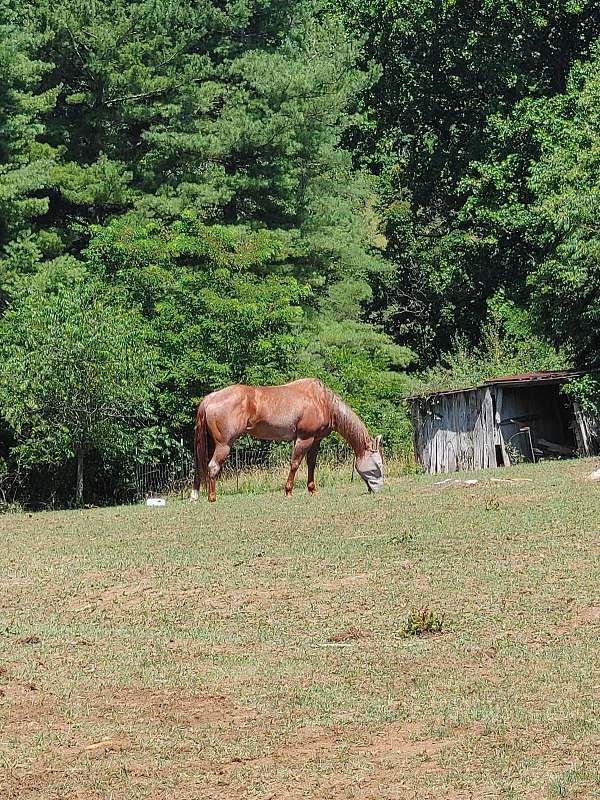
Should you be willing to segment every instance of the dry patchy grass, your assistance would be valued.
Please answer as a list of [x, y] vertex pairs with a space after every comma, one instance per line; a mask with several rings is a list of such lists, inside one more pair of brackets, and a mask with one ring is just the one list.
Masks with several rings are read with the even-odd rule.
[[[534, 481], [495, 484], [483, 473], [477, 487], [435, 486], [432, 477], [393, 478], [384, 494], [369, 497], [358, 484], [330, 486], [314, 499], [300, 491], [289, 501], [276, 493], [223, 497], [215, 506], [174, 502], [164, 509], [132, 507], [0, 517], [0, 796], [4, 800], [146, 800], [352, 798], [356, 800], [600, 798], [600, 535], [598, 487], [582, 479], [591, 469], [590, 462], [564, 462], [519, 468], [501, 473]], [[411, 611], [426, 607], [444, 617], [441, 635], [404, 638], [398, 634]]]

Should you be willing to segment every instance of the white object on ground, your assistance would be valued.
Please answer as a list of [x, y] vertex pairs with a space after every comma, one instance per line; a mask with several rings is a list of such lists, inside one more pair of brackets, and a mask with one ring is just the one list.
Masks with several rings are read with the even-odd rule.
[[433, 485], [436, 486], [443, 486], [451, 484], [463, 486], [475, 486], [480, 482], [476, 479], [472, 479], [464, 480], [448, 478], [443, 480], [435, 482]]
[[491, 478], [491, 483], [520, 483], [524, 482], [528, 483], [533, 482], [533, 479], [525, 478], [509, 478], [505, 479], [499, 478]]
[[600, 468], [598, 469], [597, 469], [588, 476], [590, 480], [595, 481], [600, 481]]
[[146, 506], [158, 507], [162, 507], [166, 506], [166, 499], [162, 497], [148, 497], [145, 502]]

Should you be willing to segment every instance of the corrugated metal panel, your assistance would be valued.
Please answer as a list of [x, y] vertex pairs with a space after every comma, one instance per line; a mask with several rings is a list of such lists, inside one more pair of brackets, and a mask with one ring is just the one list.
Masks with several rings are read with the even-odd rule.
[[590, 373], [585, 371], [577, 370], [564, 370], [562, 371], [555, 371], [533, 372], [516, 375], [505, 376], [492, 379], [485, 382], [486, 385], [532, 384], [547, 383], [561, 383]]

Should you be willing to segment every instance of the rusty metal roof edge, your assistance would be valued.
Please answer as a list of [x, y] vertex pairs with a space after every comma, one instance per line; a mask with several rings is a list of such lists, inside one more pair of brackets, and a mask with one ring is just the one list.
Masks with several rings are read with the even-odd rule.
[[566, 381], [573, 378], [580, 377], [586, 374], [590, 374], [594, 370], [588, 370], [572, 369], [567, 370], [539, 371], [513, 375], [502, 376], [485, 381], [484, 385], [512, 384], [546, 382], [552, 381], [559, 382]]
[[487, 388], [484, 384], [475, 386], [456, 389], [435, 391], [412, 395], [402, 398], [407, 401], [414, 400], [421, 400], [429, 397], [450, 395], [475, 391], [483, 388]]

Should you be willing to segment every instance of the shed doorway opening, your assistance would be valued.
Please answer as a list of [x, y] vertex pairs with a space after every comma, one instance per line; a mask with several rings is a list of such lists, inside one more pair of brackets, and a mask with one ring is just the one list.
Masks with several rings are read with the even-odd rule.
[[499, 448], [501, 452], [499, 459], [497, 447], [497, 466], [518, 461], [536, 461], [543, 458], [557, 458], [574, 457], [577, 452], [577, 443], [575, 433], [575, 414], [572, 401], [563, 394], [559, 384], [528, 386], [498, 387], [496, 392], [497, 418], [504, 446]]

